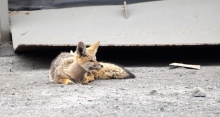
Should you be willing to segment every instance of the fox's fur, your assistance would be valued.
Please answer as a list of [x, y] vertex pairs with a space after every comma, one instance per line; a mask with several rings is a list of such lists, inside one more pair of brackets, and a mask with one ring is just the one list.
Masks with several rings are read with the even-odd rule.
[[70, 51], [70, 53], [64, 52], [60, 54], [52, 61], [50, 71], [49, 70], [49, 75], [50, 81], [55, 83], [56, 84], [72, 84], [78, 82], [83, 84], [87, 84], [95, 79], [108, 79], [115, 78], [119, 79], [128, 78], [135, 78], [135, 76], [127, 70], [114, 64], [101, 62], [99, 63], [96, 59], [96, 55], [99, 45], [99, 41], [87, 48], [83, 42], [79, 42], [78, 44], [75, 52]]

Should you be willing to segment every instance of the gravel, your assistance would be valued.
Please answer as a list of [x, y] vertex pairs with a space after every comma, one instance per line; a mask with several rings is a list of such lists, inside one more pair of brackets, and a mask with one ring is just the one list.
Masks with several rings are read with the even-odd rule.
[[[5, 117], [12, 116], [17, 117], [34, 116], [61, 116], [70, 117], [74, 116], [83, 117], [87, 116], [94, 117], [116, 117], [135, 117], [158, 116], [220, 116], [220, 65], [216, 62], [212, 63], [212, 65], [202, 64], [202, 68], [198, 70], [182, 68], [170, 69], [169, 68], [168, 64], [171, 59], [166, 62], [160, 61], [154, 63], [155, 59], [149, 60], [148, 58], [138, 59], [133, 58], [132, 61], [139, 61], [137, 64], [122, 60], [112, 59], [112, 62], [122, 63], [129, 70], [137, 76], [135, 79], [126, 79], [96, 80], [86, 85], [77, 84], [71, 85], [63, 85], [50, 83], [48, 79], [48, 72], [51, 60], [55, 57], [55, 54], [46, 56], [43, 54], [34, 54], [21, 53], [17, 54], [3, 55], [0, 58], [0, 102], [0, 116]], [[194, 87], [201, 87], [196, 89], [197, 93], [193, 94]], [[207, 92], [198, 93], [201, 92], [201, 88]], [[100, 57], [103, 61], [107, 59]], [[198, 62], [199, 64], [204, 62]]]

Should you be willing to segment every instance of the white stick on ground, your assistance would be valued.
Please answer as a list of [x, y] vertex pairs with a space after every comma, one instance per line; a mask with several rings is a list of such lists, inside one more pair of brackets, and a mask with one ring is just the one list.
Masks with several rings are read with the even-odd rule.
[[174, 66], [183, 67], [196, 69], [200, 69], [201, 66], [199, 65], [193, 65], [189, 64], [177, 63], [173, 63], [169, 64], [170, 67]]

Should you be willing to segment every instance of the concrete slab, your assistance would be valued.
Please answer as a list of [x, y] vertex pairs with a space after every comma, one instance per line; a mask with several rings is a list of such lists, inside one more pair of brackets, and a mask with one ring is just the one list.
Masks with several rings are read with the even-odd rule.
[[125, 18], [124, 10], [121, 5], [105, 6], [97, 6], [81, 7], [57, 9], [47, 10], [10, 12], [11, 24], [11, 28], [14, 50], [18, 51], [45, 46], [75, 46], [79, 41], [83, 41], [89, 45], [100, 39], [101, 43], [101, 46], [150, 46], [195, 45], [206, 45], [208, 44], [213, 45], [220, 44], [220, 13], [219, 0], [214, 0], [210, 1], [204, 0], [169, 0], [165, 1], [160, 1], [140, 3], [128, 5], [128, 19]]

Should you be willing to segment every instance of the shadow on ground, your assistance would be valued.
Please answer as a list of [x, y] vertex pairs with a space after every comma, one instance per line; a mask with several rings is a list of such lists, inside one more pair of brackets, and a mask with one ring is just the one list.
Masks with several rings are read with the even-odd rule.
[[[220, 46], [213, 45], [211, 46], [169, 46], [163, 47], [159, 46], [155, 47], [137, 47], [139, 46], [133, 47], [100, 47], [98, 51], [97, 56], [98, 61], [101, 61], [114, 63], [119, 64], [125, 66], [139, 66], [137, 67], [146, 66], [152, 66], [157, 67], [164, 66], [168, 66], [170, 63], [175, 62], [190, 64], [199, 64], [204, 66], [215, 65], [220, 65], [220, 55], [219, 57], [220, 50]], [[17, 56], [27, 56], [29, 61], [36, 61], [49, 67], [51, 61], [62, 51], [70, 52], [69, 51], [70, 49], [74, 50], [76, 48], [74, 47], [70, 47], [66, 48], [48, 48], [42, 51], [22, 52], [16, 53]]]

